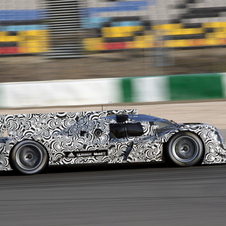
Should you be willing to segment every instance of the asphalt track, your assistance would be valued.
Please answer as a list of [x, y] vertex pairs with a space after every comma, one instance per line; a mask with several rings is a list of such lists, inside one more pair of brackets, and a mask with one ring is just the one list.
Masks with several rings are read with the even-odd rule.
[[[83, 167], [72, 167], [68, 168], [56, 167], [50, 169], [46, 172], [41, 174], [30, 176], [26, 176], [18, 175], [13, 172], [0, 172], [0, 225], [9, 226], [15, 225], [20, 226], [38, 226], [42, 225], [54, 226], [85, 225], [100, 226], [104, 225], [115, 226], [128, 225], [132, 226], [151, 225], [181, 225], [185, 226], [190, 225], [225, 225], [226, 216], [225, 212], [226, 202], [226, 165], [198, 166], [185, 168], [179, 167], [168, 167], [161, 164], [152, 165], [147, 164], [143, 165], [131, 165]], [[226, 135], [225, 130], [223, 130], [224, 137]]]
[[[42, 174], [27, 176], [18, 175], [13, 172], [0, 172], [0, 225], [9, 226], [15, 225], [20, 226], [38, 226], [42, 225], [49, 226], [67, 226], [74, 225], [101, 226], [122, 226], [162, 225], [173, 226], [178, 225], [182, 226], [193, 225], [225, 225], [226, 217], [225, 211], [226, 205], [226, 165], [220, 165], [198, 166], [185, 168], [179, 167], [168, 167], [162, 164], [151, 165], [147, 164], [143, 165], [127, 165], [109, 166], [105, 165], [92, 167], [88, 166], [84, 167], [57, 168], [55, 167]], [[220, 125], [219, 117], [205, 117], [210, 118], [214, 118], [214, 125]], [[204, 108], [204, 104], [197, 104], [196, 108], [196, 112]], [[179, 109], [187, 112], [186, 105], [179, 104]], [[221, 132], [226, 139], [226, 127], [222, 126]], [[206, 114], [212, 115], [212, 110], [205, 110]], [[164, 106], [161, 107], [162, 114], [165, 114]], [[225, 102], [220, 105], [225, 108]], [[186, 117], [193, 116], [189, 113]], [[214, 103], [212, 108], [216, 109]], [[192, 121], [193, 119], [188, 118], [186, 119]], [[223, 110], [218, 115], [223, 114]], [[196, 117], [201, 117], [199, 113]], [[172, 108], [172, 117], [174, 113]]]

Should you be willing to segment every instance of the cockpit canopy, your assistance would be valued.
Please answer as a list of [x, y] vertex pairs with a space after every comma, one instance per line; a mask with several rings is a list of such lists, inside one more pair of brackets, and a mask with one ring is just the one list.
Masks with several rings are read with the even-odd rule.
[[175, 129], [175, 123], [171, 122], [167, 120], [152, 116], [139, 114], [137, 115], [114, 115], [107, 117], [104, 119], [109, 120], [110, 124], [110, 134], [116, 138], [130, 137], [137, 136], [142, 136], [144, 133], [144, 129], [142, 125], [144, 122], [148, 122], [150, 126], [155, 125], [159, 126], [158, 127], [158, 132], [161, 132], [168, 129]]

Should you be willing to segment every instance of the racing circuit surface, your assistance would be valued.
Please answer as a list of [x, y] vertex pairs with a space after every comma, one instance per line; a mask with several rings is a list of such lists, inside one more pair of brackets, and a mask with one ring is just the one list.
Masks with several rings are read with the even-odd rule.
[[168, 168], [161, 165], [140, 165], [142, 166], [95, 167], [93, 168], [89, 167], [61, 169], [51, 169], [48, 173], [31, 176], [19, 176], [12, 173], [1, 173], [0, 191], [1, 209], [1, 225], [9, 226], [14, 225], [32, 226], [45, 225], [54, 225], [58, 226], [67, 225], [124, 225], [173, 225], [224, 225], [226, 217], [225, 215], [226, 197], [226, 182], [225, 177], [226, 165], [205, 166], [182, 168], [178, 167], [172, 168]]
[[[12, 172], [0, 172], [0, 189], [1, 211], [0, 217], [1, 225], [7, 226], [16, 225], [30, 226], [43, 225], [91, 225], [108, 225], [112, 226], [125, 225], [170, 225], [225, 225], [226, 189], [226, 165], [215, 165], [188, 167], [167, 167], [162, 164], [148, 165], [126, 165], [110, 166], [104, 165], [92, 167], [88, 166], [64, 168], [55, 167], [42, 174], [27, 176], [18, 175]], [[170, 119], [186, 117], [186, 121], [193, 120], [196, 114], [197, 122], [202, 117], [204, 122], [215, 120], [213, 125], [219, 127], [221, 114], [225, 108], [226, 102], [207, 102], [205, 103], [178, 103], [173, 105], [133, 106], [138, 108], [151, 109], [157, 113], [156, 109], [161, 110], [156, 116], [168, 115]], [[221, 118], [221, 131], [226, 141], [225, 118]], [[190, 109], [184, 117], [178, 113]], [[199, 114], [202, 108], [203, 116]], [[150, 113], [139, 110], [140, 113]], [[173, 112], [175, 117], [170, 117]], [[217, 114], [213, 114], [215, 108]], [[7, 113], [19, 113], [11, 111]], [[218, 103], [221, 107], [217, 108]], [[166, 106], [169, 110], [165, 110]]]

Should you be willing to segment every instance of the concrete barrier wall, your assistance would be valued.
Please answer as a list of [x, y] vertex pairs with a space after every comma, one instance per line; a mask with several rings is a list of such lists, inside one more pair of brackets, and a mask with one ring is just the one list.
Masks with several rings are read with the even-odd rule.
[[166, 101], [191, 100], [208, 99], [218, 99], [225, 98], [225, 84], [226, 78], [224, 73], [217, 74], [204, 74], [182, 75], [161, 76], [157, 77], [150, 77], [122, 79], [123, 87], [123, 102], [143, 102]]
[[166, 76], [139, 77], [127, 78], [91, 79], [93, 80], [65, 80], [41, 82], [11, 83], [0, 83], [0, 108], [24, 108], [31, 107], [54, 106], [90, 105], [114, 103], [147, 102], [174, 101], [193, 100], [216, 99], [221, 99], [226, 98], [226, 73], [221, 73], [217, 74], [178, 75]]

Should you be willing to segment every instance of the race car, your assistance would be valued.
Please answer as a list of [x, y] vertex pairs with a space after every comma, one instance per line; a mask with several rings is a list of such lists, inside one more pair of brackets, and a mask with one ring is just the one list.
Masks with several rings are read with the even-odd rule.
[[164, 162], [180, 166], [192, 166], [200, 164], [213, 164], [226, 162], [226, 151], [221, 134], [215, 127], [202, 123], [183, 123], [179, 124], [168, 120], [148, 115], [138, 114], [137, 110], [133, 109], [127, 110], [113, 110], [93, 112], [94, 111], [80, 112], [71, 112], [36, 114], [0, 115], [0, 130], [1, 134], [0, 143], [0, 170], [14, 170], [24, 174], [32, 174], [39, 173], [44, 170], [47, 166], [60, 165], [92, 164], [101, 163], [107, 164], [132, 163], [141, 163]]

